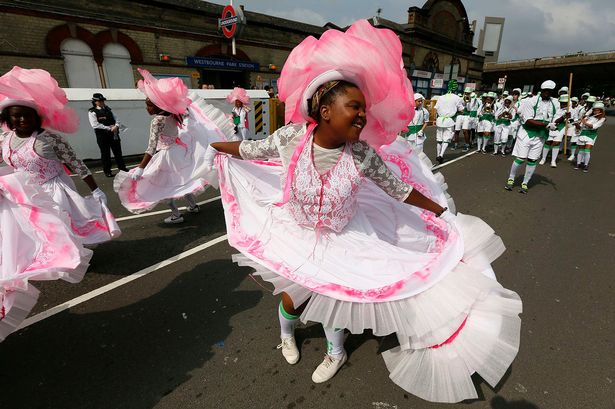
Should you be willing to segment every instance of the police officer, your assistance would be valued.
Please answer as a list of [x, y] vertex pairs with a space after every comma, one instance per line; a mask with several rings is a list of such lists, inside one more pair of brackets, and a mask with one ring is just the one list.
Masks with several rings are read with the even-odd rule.
[[128, 171], [123, 160], [119, 135], [119, 124], [113, 114], [111, 109], [105, 104], [106, 98], [100, 93], [94, 93], [92, 99], [92, 103], [93, 107], [89, 109], [88, 115], [90, 123], [95, 132], [98, 146], [101, 152], [101, 159], [105, 176], [110, 177], [114, 176], [111, 170], [111, 158], [110, 151], [112, 151], [118, 168], [124, 171]]

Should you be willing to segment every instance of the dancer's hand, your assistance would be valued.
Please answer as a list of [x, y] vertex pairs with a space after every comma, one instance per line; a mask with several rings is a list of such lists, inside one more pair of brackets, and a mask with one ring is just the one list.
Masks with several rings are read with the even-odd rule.
[[209, 145], [204, 155], [204, 160], [205, 164], [208, 169], [213, 169], [216, 155], [218, 154], [218, 151], [210, 145]]
[[130, 174], [132, 180], [137, 181], [141, 179], [144, 171], [144, 169], [140, 167], [136, 167]]
[[424, 136], [424, 132], [423, 131], [419, 131], [417, 134], [418, 137], [422, 137]]
[[106, 205], [107, 203], [107, 198], [105, 194], [101, 189], [97, 187], [96, 189], [92, 191], [92, 196], [100, 201], [104, 204]]
[[557, 125], [553, 122], [552, 122], [548, 124], [547, 127], [550, 131], [555, 131], [557, 129]]

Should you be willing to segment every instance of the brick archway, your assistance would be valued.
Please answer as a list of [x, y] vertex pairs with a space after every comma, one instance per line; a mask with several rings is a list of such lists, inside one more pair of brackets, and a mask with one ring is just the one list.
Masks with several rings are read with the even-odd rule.
[[423, 61], [423, 69], [427, 71], [434, 72], [438, 72], [439, 70], [439, 60], [437, 54], [433, 52], [429, 52], [425, 57]]
[[83, 28], [75, 25], [64, 24], [53, 28], [47, 33], [46, 40], [46, 49], [49, 55], [57, 57], [61, 57], [61, 45], [64, 40], [69, 39], [77, 39], [86, 43], [92, 51], [93, 57], [97, 64], [102, 64], [103, 59], [102, 48], [100, 47], [95, 35]]
[[116, 43], [120, 44], [126, 48], [130, 55], [132, 64], [143, 64], [143, 55], [141, 50], [137, 43], [129, 36], [117, 30], [106, 30], [96, 34], [95, 37], [102, 54], [102, 50], [107, 43]]

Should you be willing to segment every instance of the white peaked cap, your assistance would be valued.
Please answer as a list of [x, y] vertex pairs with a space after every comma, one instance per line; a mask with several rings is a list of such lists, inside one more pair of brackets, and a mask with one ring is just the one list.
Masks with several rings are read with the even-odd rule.
[[548, 80], [546, 81], [544, 81], [541, 85], [541, 90], [551, 90], [555, 89], [556, 85], [554, 81]]
[[424, 99], [423, 95], [419, 93], [414, 93], [414, 99], [415, 101], [420, 99]]

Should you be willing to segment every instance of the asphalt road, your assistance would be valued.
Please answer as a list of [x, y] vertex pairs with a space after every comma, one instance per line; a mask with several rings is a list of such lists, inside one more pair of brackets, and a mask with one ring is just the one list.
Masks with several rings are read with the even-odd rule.
[[[296, 330], [303, 358], [296, 366], [289, 366], [275, 348], [279, 341], [276, 308], [279, 300], [268, 292], [268, 286], [251, 278], [250, 269], [237, 267], [229, 260], [234, 251], [225, 240], [12, 334], [0, 346], [0, 408], [111, 408], [115, 409], [184, 408], [366, 408], [458, 408], [525, 409], [570, 408], [615, 409], [615, 310], [613, 301], [615, 254], [614, 179], [615, 125], [607, 125], [600, 133], [589, 173], [573, 170], [564, 159], [557, 169], [540, 166], [526, 195], [503, 190], [512, 159], [476, 154], [441, 168], [459, 211], [484, 218], [507, 244], [507, 252], [493, 264], [501, 284], [519, 293], [524, 302], [521, 347], [518, 357], [495, 391], [476, 376], [480, 399], [455, 405], [432, 404], [407, 393], [392, 383], [380, 355], [390, 340], [366, 334], [347, 336], [348, 363], [332, 381], [317, 386], [310, 381], [312, 371], [321, 362], [325, 348], [321, 325], [309, 324]], [[225, 228], [220, 200], [214, 200], [202, 206], [200, 214], [186, 216], [186, 223], [169, 227], [162, 222], [164, 215], [152, 215], [121, 221], [123, 236], [96, 249], [90, 270], [81, 283], [46, 282], [35, 284], [43, 291], [34, 315], [225, 235]], [[117, 217], [129, 216], [112, 193], [111, 180], [97, 175]], [[432, 159], [435, 151], [432, 128], [425, 150]], [[208, 191], [200, 200], [216, 197], [217, 191]], [[449, 158], [461, 155], [451, 151]]]

